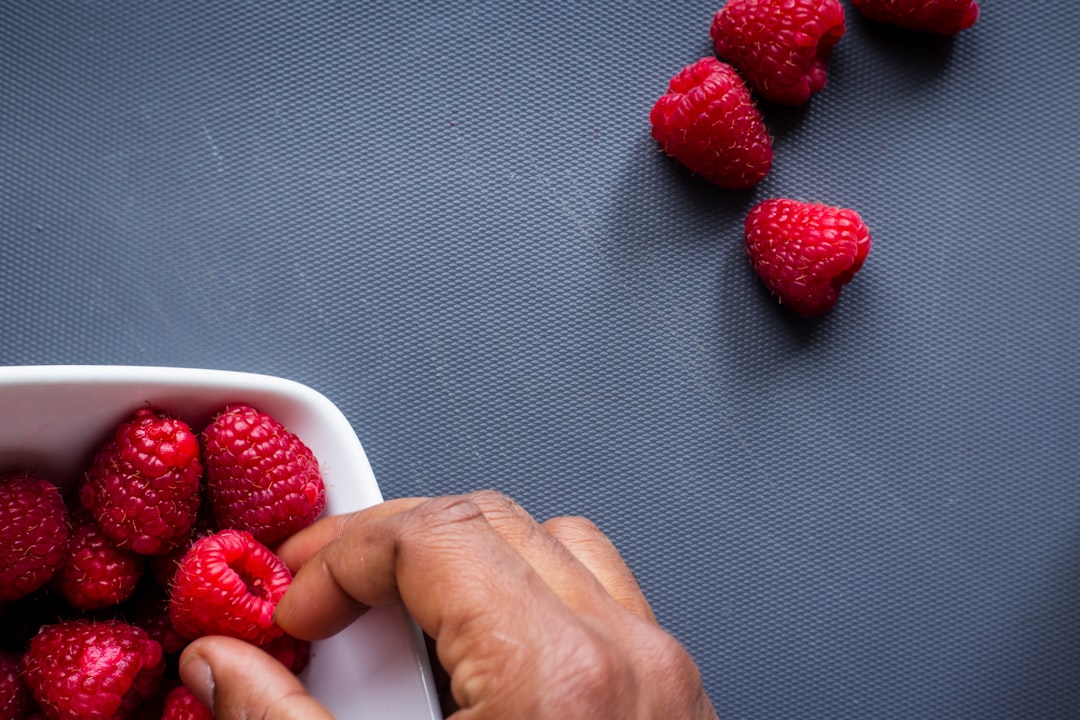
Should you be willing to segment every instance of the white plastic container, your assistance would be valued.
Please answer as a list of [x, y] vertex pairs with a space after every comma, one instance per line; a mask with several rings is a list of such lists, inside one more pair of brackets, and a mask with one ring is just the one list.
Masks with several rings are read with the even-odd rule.
[[[228, 403], [244, 402], [275, 417], [309, 446], [319, 460], [327, 488], [327, 515], [359, 510], [383, 500], [362, 445], [344, 415], [327, 397], [302, 384], [275, 377], [240, 372], [177, 368], [125, 366], [0, 366], [0, 471], [30, 471], [64, 488], [73, 487], [96, 447], [137, 408], [148, 404], [187, 421], [197, 433], [214, 413]], [[301, 677], [306, 686], [340, 720], [442, 720], [421, 633], [402, 607], [374, 608], [333, 638], [314, 643], [311, 664]]]

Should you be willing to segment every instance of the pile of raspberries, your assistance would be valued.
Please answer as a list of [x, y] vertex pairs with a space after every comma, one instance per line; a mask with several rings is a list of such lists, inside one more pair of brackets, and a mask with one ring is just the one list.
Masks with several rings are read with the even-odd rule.
[[[716, 56], [701, 59], [678, 72], [650, 113], [652, 135], [666, 152], [700, 177], [720, 187], [735, 190], [752, 188], [768, 174], [773, 164], [772, 142], [755, 99], [788, 106], [800, 106], [825, 87], [829, 57], [846, 30], [844, 9], [839, 0], [729, 0], [712, 18], [710, 32]], [[783, 198], [765, 200], [750, 211], [745, 221], [745, 247], [755, 271], [771, 292], [798, 314], [809, 317], [823, 315], [835, 305], [840, 291], [861, 267], [871, 247], [870, 233], [858, 213], [850, 209]], [[974, 24], [980, 13], [975, 0], [851, 0], [855, 8], [869, 20], [891, 24], [913, 32], [953, 35]]]
[[66, 497], [56, 485], [30, 472], [0, 473], [0, 716], [5, 720], [89, 718], [212, 718], [210, 712], [178, 681], [177, 660], [186, 643], [205, 635], [229, 635], [262, 647], [295, 673], [303, 672], [310, 658], [310, 643], [286, 635], [273, 621], [273, 610], [293, 576], [271, 548], [315, 520], [326, 507], [326, 492], [318, 462], [309, 447], [271, 416], [242, 404], [223, 407], [198, 434], [186, 422], [151, 406], [142, 407], [118, 425], [94, 453], [72, 493]]

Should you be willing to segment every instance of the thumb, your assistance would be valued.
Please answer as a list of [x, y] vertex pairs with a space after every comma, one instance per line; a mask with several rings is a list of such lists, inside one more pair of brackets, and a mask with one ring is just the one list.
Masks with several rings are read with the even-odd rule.
[[232, 638], [217, 636], [207, 636], [194, 641], [186, 647], [179, 661], [179, 676], [198, 699], [211, 709], [218, 720], [230, 720], [255, 717], [267, 720], [333, 720], [332, 715], [317, 701], [309, 695], [303, 685], [295, 675], [271, 656], [249, 643]]

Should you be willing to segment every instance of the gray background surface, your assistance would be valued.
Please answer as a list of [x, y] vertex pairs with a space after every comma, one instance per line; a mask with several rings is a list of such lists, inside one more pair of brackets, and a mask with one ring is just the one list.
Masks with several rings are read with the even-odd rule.
[[[1080, 718], [1080, 409], [1078, 383], [1080, 172], [1078, 4], [985, 1], [979, 22], [952, 41], [889, 31], [861, 20], [847, 2], [848, 30], [832, 57], [828, 87], [801, 110], [762, 106], [775, 140], [775, 169], [757, 189], [736, 193], [706, 186], [663, 156], [649, 136], [648, 112], [675, 71], [711, 51], [708, 28], [718, 2], [209, 2], [157, 3], [0, 0], [0, 364], [103, 363], [194, 366], [262, 372], [299, 380], [327, 394], [354, 424], [386, 497], [499, 488], [540, 516], [587, 514], [611, 535], [638, 576], [660, 619], [694, 654], [722, 718]], [[741, 251], [741, 220], [754, 201], [779, 194], [859, 209], [875, 242], [865, 267], [828, 317], [806, 322], [774, 304]]]

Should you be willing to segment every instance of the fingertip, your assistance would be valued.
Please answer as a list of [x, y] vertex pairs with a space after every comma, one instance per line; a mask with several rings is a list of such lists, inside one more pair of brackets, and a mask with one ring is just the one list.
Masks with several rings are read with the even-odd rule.
[[214, 689], [214, 680], [211, 666], [199, 651], [199, 641], [196, 640], [185, 648], [179, 659], [179, 674], [182, 681], [204, 706], [213, 711]]
[[328, 720], [332, 717], [326, 709], [307, 693], [302, 683], [290, 670], [258, 647], [237, 639], [218, 636], [208, 636], [193, 641], [182, 653], [179, 664], [179, 673], [182, 681], [202, 703], [212, 710], [219, 720], [258, 717], [268, 720]]
[[300, 567], [289, 587], [275, 606], [273, 617], [275, 623], [287, 633], [299, 639], [312, 641], [330, 637], [343, 629], [368, 610], [369, 606], [360, 602], [344, 591], [325, 562], [324, 554], [319, 552], [318, 557]]

